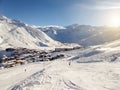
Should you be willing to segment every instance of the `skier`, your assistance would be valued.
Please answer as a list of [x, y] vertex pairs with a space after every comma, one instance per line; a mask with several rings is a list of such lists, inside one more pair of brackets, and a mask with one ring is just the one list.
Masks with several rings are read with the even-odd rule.
[[71, 65], [71, 61], [69, 61], [69, 67]]
[[111, 56], [114, 58], [110, 61], [115, 61], [117, 58], [117, 56], [115, 55]]
[[24, 71], [26, 72], [26, 68]]

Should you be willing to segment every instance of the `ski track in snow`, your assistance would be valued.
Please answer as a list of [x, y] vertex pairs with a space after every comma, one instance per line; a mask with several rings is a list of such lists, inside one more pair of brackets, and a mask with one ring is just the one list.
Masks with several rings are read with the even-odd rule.
[[[59, 52], [65, 54], [65, 58], [56, 60], [54, 61], [37, 63], [27, 64], [22, 66], [12, 67], [14, 68], [5, 69], [0, 71], [0, 90], [120, 90], [120, 62], [116, 61], [110, 62], [104, 61], [106, 62], [100, 61], [102, 62], [96, 62], [95, 60], [103, 58], [104, 60], [108, 60], [106, 59], [110, 58], [111, 61], [113, 59], [109, 57], [112, 55], [115, 54], [119, 56], [119, 52], [117, 51], [116, 53], [115, 51], [111, 52], [104, 52], [97, 54], [93, 55], [95, 54], [90, 55], [89, 57], [84, 54], [86, 54], [94, 52], [94, 49], [88, 49], [84, 50], [76, 50], [64, 52]], [[27, 70], [27, 72], [24, 72], [24, 68], [28, 69]], [[71, 60], [71, 64], [69, 67], [69, 60]], [[75, 57], [79, 57], [78, 58], [74, 60]], [[2, 78], [3, 76], [4, 78], [4, 79]]]
[[[58, 71], [57, 72], [58, 66], [56, 70], [55, 68], [55, 71], [53, 71], [53, 67], [54, 69], [55, 67], [52, 66], [55, 64], [57, 64], [60, 62], [56, 61], [52, 63], [53, 65], [52, 65], [48, 67], [46, 67], [40, 71], [37, 72], [32, 75], [23, 81], [22, 81], [14, 86], [9, 88], [8, 90], [21, 90], [21, 89], [25, 90], [29, 89], [32, 90], [44, 90], [46, 87], [46, 90], [65, 90], [63, 89], [70, 90], [84, 90], [82, 89], [71, 81], [69, 80], [63, 79], [65, 78], [61, 75], [60, 75]], [[67, 70], [70, 71], [69, 67], [65, 67], [65, 69], [64, 67], [65, 71]], [[59, 70], [62, 71], [63, 71], [63, 67], [62, 69]], [[33, 88], [35, 86], [37, 87], [34, 89]], [[51, 71], [53, 72], [49, 72], [49, 70]]]
[[38, 72], [34, 74], [20, 83], [19, 82], [17, 86], [15, 86], [11, 89], [9, 90], [119, 90], [120, 88], [119, 83], [120, 85], [120, 72], [117, 72], [120, 70], [120, 66], [118, 66], [120, 63], [119, 63], [116, 65], [115, 63], [111, 64], [112, 63], [106, 63], [82, 64], [81, 65], [73, 62], [71, 66], [68, 65], [68, 61], [64, 61], [57, 60], [59, 61], [54, 61], [47, 69], [47, 67], [41, 71]]

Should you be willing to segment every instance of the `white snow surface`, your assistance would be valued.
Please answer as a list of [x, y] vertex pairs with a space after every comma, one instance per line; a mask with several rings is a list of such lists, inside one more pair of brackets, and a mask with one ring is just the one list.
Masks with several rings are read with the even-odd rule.
[[[84, 48], [70, 51], [53, 53], [53, 54], [57, 54], [60, 53], [65, 54], [65, 58], [52, 61], [40, 62], [39, 64], [38, 62], [15, 67], [7, 69], [4, 69], [0, 70], [0, 90], [119, 90], [120, 88], [120, 49], [114, 49], [119, 47], [111, 47], [113, 48], [108, 47], [96, 46], [97, 47]], [[117, 57], [116, 59], [113, 55], [116, 55]], [[26, 73], [25, 71], [26, 68]]]
[[35, 28], [30, 25], [22, 23], [22, 22], [15, 20], [9, 19], [4, 16], [0, 15], [0, 48], [13, 47], [20, 47], [35, 48], [46, 47], [50, 47], [51, 45], [51, 47], [59, 45], [61, 43], [59, 43], [56, 41], [55, 41], [48, 36], [43, 32], [42, 31]]

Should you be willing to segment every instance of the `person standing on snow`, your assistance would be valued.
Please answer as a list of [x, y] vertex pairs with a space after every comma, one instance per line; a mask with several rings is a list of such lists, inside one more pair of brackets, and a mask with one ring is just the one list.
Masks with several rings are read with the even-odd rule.
[[26, 67], [24, 71], [26, 72]]
[[69, 67], [71, 65], [71, 61], [69, 61]]

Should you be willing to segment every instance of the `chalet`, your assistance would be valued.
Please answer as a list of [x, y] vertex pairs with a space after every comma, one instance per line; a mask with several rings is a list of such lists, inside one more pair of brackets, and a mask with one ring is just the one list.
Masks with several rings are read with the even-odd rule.
[[73, 50], [83, 48], [79, 46], [77, 46], [72, 48], [75, 49]]
[[6, 48], [7, 53], [8, 52], [12, 52], [16, 50], [17, 49], [11, 48]]
[[55, 48], [55, 52], [66, 51], [73, 50], [72, 46], [71, 48]]

